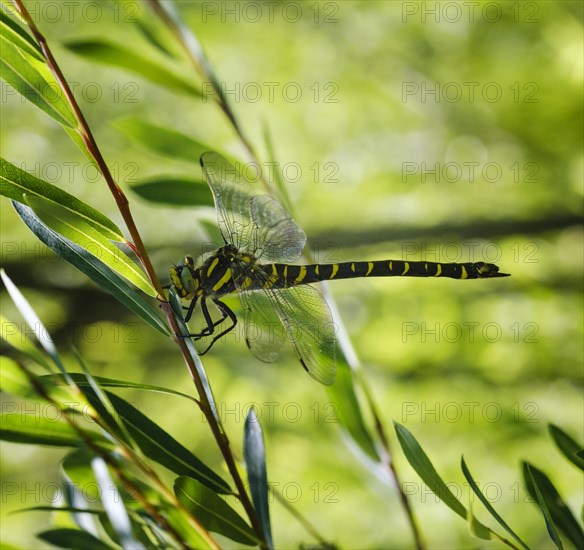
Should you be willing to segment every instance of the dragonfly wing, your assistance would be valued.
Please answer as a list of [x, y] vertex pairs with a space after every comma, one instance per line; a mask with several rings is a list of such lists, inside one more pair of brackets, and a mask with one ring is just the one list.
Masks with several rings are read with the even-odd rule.
[[[246, 342], [253, 354], [259, 359], [265, 362], [274, 362], [278, 357], [285, 340], [285, 335], [279, 315], [267, 289], [270, 283], [274, 283], [265, 272], [253, 265], [235, 262], [231, 267], [233, 274], [233, 278], [243, 310], [244, 316], [243, 320]], [[252, 290], [244, 285], [245, 281], [251, 281]]]
[[218, 220], [218, 225], [225, 242], [235, 245], [237, 248], [241, 248], [253, 239], [254, 227], [250, 213], [250, 203], [254, 193], [251, 185], [230, 162], [220, 155], [214, 152], [205, 152], [201, 158], [201, 164], [208, 184], [213, 194]]
[[234, 245], [239, 249], [246, 249], [266, 261], [294, 262], [298, 259], [305, 245], [306, 235], [277, 200], [267, 195], [257, 193], [252, 186], [231, 163], [215, 152], [207, 152], [200, 159], [207, 182], [213, 193], [220, 230], [225, 241]]
[[286, 337], [292, 344], [302, 364], [309, 374], [318, 381], [326, 385], [334, 384], [336, 372], [335, 368], [336, 332], [329, 307], [321, 293], [313, 287], [303, 285], [273, 290], [264, 290], [265, 296], [272, 305], [272, 310], [276, 311], [286, 332]]
[[268, 294], [262, 290], [243, 291], [239, 295], [244, 311], [244, 322], [246, 343], [255, 357], [265, 362], [273, 362], [279, 357], [281, 349], [285, 341], [285, 335], [281, 320]]
[[323, 296], [316, 288], [306, 285], [282, 289], [279, 293], [273, 292], [271, 296], [276, 296], [281, 305], [279, 311], [284, 313], [283, 321], [289, 338], [292, 342], [298, 357], [309, 374], [318, 381], [326, 385], [334, 384], [336, 373], [335, 367], [336, 337], [336, 329], [332, 319], [330, 310]]
[[250, 210], [252, 222], [258, 227], [258, 246], [256, 250], [257, 257], [263, 260], [290, 263], [297, 261], [303, 250], [306, 242], [306, 236], [304, 232], [290, 216], [286, 209], [272, 197], [267, 195], [255, 195], [250, 202]]

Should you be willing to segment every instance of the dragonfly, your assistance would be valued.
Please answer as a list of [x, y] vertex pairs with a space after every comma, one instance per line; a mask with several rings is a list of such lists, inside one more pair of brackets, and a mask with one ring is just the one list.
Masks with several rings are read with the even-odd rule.
[[[272, 196], [258, 191], [231, 163], [218, 153], [208, 152], [201, 156], [203, 172], [213, 195], [219, 228], [224, 244], [216, 250], [200, 256], [196, 262], [191, 255], [170, 268], [170, 279], [182, 299], [190, 301], [184, 320], [189, 322], [198, 303], [205, 321], [201, 332], [185, 335], [196, 340], [211, 337], [211, 342], [200, 354], [204, 354], [221, 338], [234, 329], [238, 323], [237, 314], [222, 300], [229, 295], [238, 295], [242, 308], [245, 340], [252, 353], [260, 360], [269, 363], [276, 360], [287, 341], [291, 343], [302, 366], [314, 379], [326, 385], [334, 384], [335, 377], [336, 328], [328, 305], [320, 291], [310, 284], [324, 281], [368, 277], [446, 277], [456, 279], [481, 279], [506, 277], [495, 264], [482, 262], [466, 263], [445, 263], [393, 260], [320, 263], [301, 265], [297, 263], [306, 245], [306, 235], [282, 205]], [[214, 320], [209, 309], [209, 302], [215, 305], [220, 318]]]

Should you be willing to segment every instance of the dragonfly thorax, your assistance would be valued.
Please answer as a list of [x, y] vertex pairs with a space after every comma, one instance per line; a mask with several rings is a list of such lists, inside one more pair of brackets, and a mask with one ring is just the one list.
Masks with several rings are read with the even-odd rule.
[[206, 296], [220, 296], [231, 293], [236, 291], [236, 284], [241, 278], [245, 278], [254, 267], [257, 261], [256, 257], [252, 253], [243, 252], [233, 245], [227, 244], [205, 258], [202, 264], [194, 270], [193, 277], [201, 282], [201, 293]]

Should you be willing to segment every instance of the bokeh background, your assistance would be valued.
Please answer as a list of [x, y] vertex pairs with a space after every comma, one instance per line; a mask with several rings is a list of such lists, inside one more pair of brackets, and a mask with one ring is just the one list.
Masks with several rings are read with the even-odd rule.
[[[269, 129], [276, 156], [284, 172], [295, 218], [306, 232], [316, 258], [322, 262], [388, 258], [436, 261], [494, 261], [512, 278], [482, 281], [383, 279], [339, 281], [329, 285], [393, 443], [394, 456], [429, 548], [485, 546], [470, 537], [465, 524], [424, 488], [401, 454], [391, 428], [394, 419], [415, 433], [439, 471], [465, 503], [472, 494], [459, 469], [461, 453], [498, 512], [535, 548], [552, 547], [539, 513], [524, 494], [519, 464], [525, 458], [547, 472], [576, 513], [582, 505], [582, 479], [559, 455], [546, 431], [550, 421], [582, 440], [582, 172], [582, 2], [367, 2], [181, 2], [177, 8], [200, 38], [248, 138], [266, 161], [265, 132]], [[204, 358], [231, 440], [239, 447], [246, 411], [254, 403], [266, 434], [269, 480], [328, 539], [346, 548], [411, 548], [412, 540], [395, 491], [342, 434], [324, 389], [304, 373], [290, 351], [275, 365], [258, 363], [237, 338], [228, 338]], [[62, 47], [68, 40], [102, 38], [149, 55], [159, 55], [131, 22], [132, 3], [94, 2], [27, 2], [68, 78], [108, 162], [130, 198], [137, 223], [161, 278], [186, 253], [197, 254], [210, 240], [200, 222], [214, 219], [210, 209], [160, 207], [132, 194], [131, 186], [157, 176], [196, 176], [199, 164], [153, 153], [120, 132], [120, 120], [132, 117], [180, 132], [244, 159], [244, 148], [210, 95], [199, 99], [172, 92], [125, 71], [89, 62]], [[71, 267], [45, 250], [20, 222], [8, 201], [2, 200], [2, 266], [27, 295], [67, 356], [70, 343], [76, 344], [94, 374], [162, 385], [192, 394], [193, 387], [174, 345], [145, 325]], [[73, 194], [121, 222], [106, 187], [57, 124], [2, 84], [2, 157]], [[49, 524], [48, 513], [7, 515], [15, 509], [53, 502], [61, 450], [2, 444], [2, 539], [29, 548], [38, 546], [33, 535]], [[217, 469], [220, 459], [201, 414], [185, 400], [126, 391], [121, 394]], [[314, 541], [305, 529], [276, 502], [271, 516], [278, 549]], [[3, 292], [3, 315], [20, 322]]]

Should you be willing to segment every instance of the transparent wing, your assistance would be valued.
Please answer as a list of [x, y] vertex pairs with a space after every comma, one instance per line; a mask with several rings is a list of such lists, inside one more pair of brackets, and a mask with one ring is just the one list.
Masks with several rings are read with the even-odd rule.
[[307, 372], [318, 381], [326, 385], [334, 384], [336, 373], [335, 366], [336, 332], [329, 308], [321, 293], [312, 286], [303, 285], [265, 292], [277, 309], [286, 330], [287, 338], [291, 341], [300, 360]]
[[267, 195], [255, 195], [250, 202], [251, 217], [258, 229], [258, 246], [256, 250], [257, 257], [270, 262], [275, 261], [289, 263], [297, 261], [304, 248], [306, 241], [306, 236], [304, 232], [290, 216], [286, 209], [272, 197]]
[[268, 195], [256, 193], [250, 183], [237, 171], [235, 167], [219, 154], [209, 151], [202, 156], [201, 161], [206, 178], [214, 196], [220, 230], [225, 241], [234, 245], [239, 249], [250, 251], [263, 260], [290, 262], [296, 261], [302, 252], [306, 241], [305, 234], [280, 203]]
[[262, 290], [243, 291], [239, 296], [244, 309], [244, 321], [246, 342], [253, 355], [265, 362], [274, 362], [279, 356], [285, 341], [285, 331], [279, 315], [267, 293]]
[[[271, 362], [277, 359], [281, 348], [285, 340], [290, 340], [303, 366], [312, 377], [323, 384], [330, 385], [335, 381], [335, 357], [336, 339], [334, 326], [329, 308], [321, 293], [313, 287], [304, 285], [284, 288], [270, 289], [267, 285], [274, 282], [262, 270], [255, 270], [252, 277], [261, 290], [249, 290], [239, 287], [239, 296], [245, 312], [244, 320], [247, 344], [254, 355], [262, 361]], [[244, 280], [245, 273], [241, 279], [238, 273], [234, 280]]]
[[201, 158], [201, 164], [208, 184], [214, 196], [219, 228], [223, 237], [226, 242], [234, 245], [238, 248], [243, 248], [253, 240], [254, 226], [251, 219], [250, 210], [250, 203], [254, 194], [250, 183], [242, 177], [233, 165], [220, 155], [214, 152], [205, 152]]

